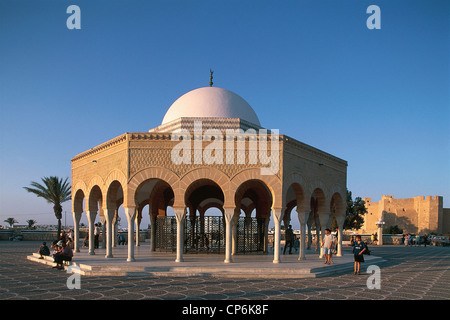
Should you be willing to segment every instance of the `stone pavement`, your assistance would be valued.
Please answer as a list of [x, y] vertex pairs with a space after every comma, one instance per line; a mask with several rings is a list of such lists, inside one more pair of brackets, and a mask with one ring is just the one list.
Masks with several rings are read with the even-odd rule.
[[[80, 289], [68, 289], [67, 281], [71, 274], [27, 260], [27, 256], [38, 249], [40, 242], [18, 242], [0, 241], [0, 300], [130, 300], [153, 299], [182, 300], [256, 300], [260, 301], [277, 300], [407, 300], [450, 300], [450, 247], [413, 247], [393, 246], [371, 247], [374, 255], [382, 257], [386, 261], [380, 264], [380, 289], [369, 289], [367, 285], [369, 274], [365, 273], [368, 264], [362, 264], [360, 276], [349, 272], [317, 278], [284, 279], [268, 278], [270, 279], [254, 278], [209, 276], [195, 277], [167, 277], [150, 275], [130, 276], [80, 276]], [[350, 248], [344, 248], [343, 255], [351, 255]], [[104, 256], [100, 249], [97, 256]]]

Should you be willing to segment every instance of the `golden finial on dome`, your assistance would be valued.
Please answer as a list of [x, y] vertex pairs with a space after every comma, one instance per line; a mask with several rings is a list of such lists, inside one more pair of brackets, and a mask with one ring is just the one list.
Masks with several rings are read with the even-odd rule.
[[213, 72], [215, 72], [210, 69], [210, 79], [209, 86], [212, 87], [213, 83], [212, 81], [213, 77]]

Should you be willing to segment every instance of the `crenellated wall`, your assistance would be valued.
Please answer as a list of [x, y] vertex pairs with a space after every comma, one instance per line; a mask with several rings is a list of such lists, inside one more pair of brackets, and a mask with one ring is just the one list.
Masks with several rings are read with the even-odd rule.
[[433, 232], [439, 234], [444, 234], [450, 232], [449, 226], [445, 222], [443, 203], [443, 196], [419, 196], [411, 198], [401, 199], [395, 199], [393, 195], [382, 195], [380, 202], [373, 202], [369, 196], [362, 199], [366, 202], [366, 207], [368, 212], [365, 216], [365, 222], [363, 227], [359, 230], [360, 232], [373, 233], [378, 229], [375, 224], [382, 216], [385, 223], [385, 227], [398, 225], [405, 232], [423, 234]]

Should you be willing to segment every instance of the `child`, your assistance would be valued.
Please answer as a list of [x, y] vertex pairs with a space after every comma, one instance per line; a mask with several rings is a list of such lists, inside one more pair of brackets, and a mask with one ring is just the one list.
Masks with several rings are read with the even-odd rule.
[[364, 260], [363, 253], [366, 249], [366, 245], [361, 240], [361, 236], [357, 235], [353, 246], [354, 262], [355, 260], [354, 267], [354, 274], [360, 274], [360, 263], [365, 261]]

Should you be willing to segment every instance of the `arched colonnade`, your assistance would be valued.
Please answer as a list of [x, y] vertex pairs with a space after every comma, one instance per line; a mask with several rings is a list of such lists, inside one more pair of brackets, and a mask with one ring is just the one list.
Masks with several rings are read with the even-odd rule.
[[[211, 207], [217, 208], [222, 212], [225, 222], [225, 263], [230, 263], [235, 252], [235, 228], [237, 219], [242, 214], [249, 216], [252, 212], [256, 212], [256, 217], [265, 218], [267, 231], [269, 219], [273, 216], [275, 229], [273, 251], [273, 263], [280, 263], [281, 224], [288, 225], [295, 216], [293, 212], [295, 207], [301, 231], [299, 260], [305, 259], [306, 226], [310, 232], [313, 223], [321, 237], [325, 227], [335, 220], [339, 228], [338, 249], [337, 255], [341, 256], [342, 230], [345, 212], [344, 192], [342, 188], [326, 186], [319, 181], [314, 183], [308, 182], [298, 173], [292, 173], [283, 181], [276, 175], [261, 175], [259, 168], [244, 169], [232, 177], [213, 167], [202, 167], [194, 169], [180, 177], [167, 168], [151, 167], [138, 172], [127, 180], [121, 171], [113, 170], [105, 180], [96, 175], [89, 181], [72, 181], [72, 210], [74, 222], [75, 252], [79, 252], [79, 222], [84, 211], [89, 221], [89, 254], [95, 254], [94, 245], [94, 224], [96, 217], [100, 216], [106, 227], [106, 258], [112, 258], [113, 230], [118, 214], [119, 207], [123, 206], [128, 224], [128, 261], [134, 261], [134, 233], [135, 225], [139, 226], [143, 208], [148, 205], [153, 234], [155, 230], [154, 225], [157, 217], [167, 215], [167, 208], [172, 207], [175, 214], [177, 225], [176, 262], [183, 262], [183, 222], [198, 211], [201, 217]], [[152, 250], [154, 250], [154, 241], [151, 241]]]

